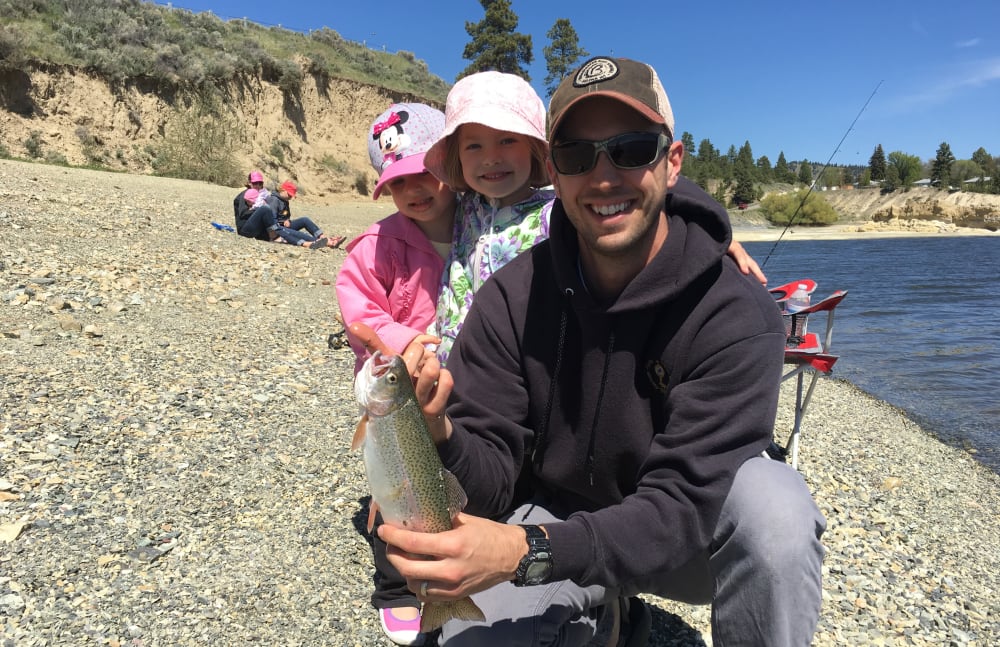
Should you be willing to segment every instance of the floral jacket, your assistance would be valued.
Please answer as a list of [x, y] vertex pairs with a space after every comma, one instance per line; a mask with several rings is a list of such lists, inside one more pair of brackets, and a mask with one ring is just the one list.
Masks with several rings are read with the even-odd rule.
[[446, 363], [451, 347], [461, 328], [476, 292], [491, 275], [522, 252], [549, 237], [549, 218], [555, 194], [550, 187], [535, 190], [529, 198], [508, 207], [497, 208], [481, 195], [474, 192], [467, 192], [461, 196], [451, 252], [445, 264], [437, 306], [435, 329], [429, 331], [443, 339], [437, 353], [442, 364]]

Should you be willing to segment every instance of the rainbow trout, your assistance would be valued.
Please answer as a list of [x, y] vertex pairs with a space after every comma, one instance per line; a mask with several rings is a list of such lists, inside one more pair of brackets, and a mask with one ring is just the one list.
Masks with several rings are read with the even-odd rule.
[[[454, 516], [464, 507], [467, 499], [457, 479], [443, 467], [415, 395], [412, 382], [401, 356], [384, 357], [376, 351], [366, 362], [355, 378], [355, 394], [364, 411], [352, 444], [352, 450], [363, 445], [364, 462], [372, 497], [368, 526], [371, 531], [376, 510], [381, 511], [385, 523], [419, 532], [436, 533], [451, 529]], [[433, 631], [451, 618], [484, 621], [484, 614], [469, 597], [457, 601], [424, 603], [421, 615], [421, 632]]]

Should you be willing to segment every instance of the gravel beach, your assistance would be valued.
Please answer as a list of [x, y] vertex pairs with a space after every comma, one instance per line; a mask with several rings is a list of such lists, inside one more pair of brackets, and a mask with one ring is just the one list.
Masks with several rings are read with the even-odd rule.
[[[367, 494], [359, 455], [348, 450], [358, 415], [352, 392], [353, 355], [338, 341], [333, 281], [345, 252], [262, 243], [213, 229], [211, 221], [232, 225], [232, 200], [238, 188], [0, 160], [0, 646], [39, 645], [386, 645], [369, 604], [373, 564], [364, 531]], [[940, 443], [897, 410], [838, 380], [822, 380], [805, 420], [799, 467], [828, 519], [822, 612], [815, 645], [1000, 645], [1000, 479], [964, 452]], [[652, 645], [711, 646], [709, 610], [648, 597], [654, 611]], [[292, 205], [294, 215], [310, 215], [330, 234], [357, 235], [374, 220], [391, 212], [391, 200], [314, 207], [302, 194]], [[786, 384], [776, 428], [782, 440], [792, 425], [792, 393]]]

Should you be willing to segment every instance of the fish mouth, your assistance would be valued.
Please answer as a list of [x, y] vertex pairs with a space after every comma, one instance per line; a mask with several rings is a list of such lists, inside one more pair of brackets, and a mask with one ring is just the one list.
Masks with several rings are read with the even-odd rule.
[[371, 377], [376, 379], [382, 377], [390, 368], [392, 361], [391, 356], [386, 356], [377, 351], [375, 351], [372, 356], [370, 368]]

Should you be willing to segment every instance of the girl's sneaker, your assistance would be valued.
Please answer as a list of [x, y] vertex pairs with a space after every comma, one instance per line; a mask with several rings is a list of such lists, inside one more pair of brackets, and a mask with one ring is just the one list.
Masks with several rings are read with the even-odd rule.
[[420, 615], [411, 620], [400, 620], [393, 613], [393, 608], [384, 608], [378, 610], [381, 629], [392, 642], [398, 645], [419, 647], [424, 644], [427, 635], [420, 633]]

